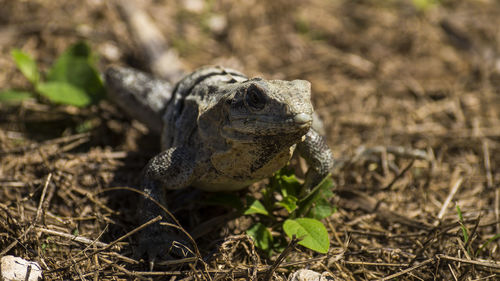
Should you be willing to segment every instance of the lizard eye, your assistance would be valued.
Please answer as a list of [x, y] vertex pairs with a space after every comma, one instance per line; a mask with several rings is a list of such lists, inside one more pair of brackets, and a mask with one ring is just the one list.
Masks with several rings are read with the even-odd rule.
[[261, 89], [257, 86], [253, 84], [247, 88], [246, 92], [245, 101], [248, 106], [252, 109], [257, 110], [261, 110], [265, 107], [266, 103], [266, 98], [264, 93], [262, 89]]

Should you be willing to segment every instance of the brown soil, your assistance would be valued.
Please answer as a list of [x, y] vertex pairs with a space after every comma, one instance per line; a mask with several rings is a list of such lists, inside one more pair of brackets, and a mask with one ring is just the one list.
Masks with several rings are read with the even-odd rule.
[[[190, 69], [207, 64], [224, 64], [256, 76], [285, 79], [307, 79], [312, 83], [315, 108], [323, 118], [329, 143], [338, 162], [333, 174], [337, 187], [335, 202], [339, 210], [325, 221], [331, 236], [331, 251], [326, 255], [319, 255], [299, 246], [292, 250], [274, 273], [274, 279], [282, 280], [299, 268], [327, 271], [338, 280], [498, 280], [500, 276], [500, 239], [485, 243], [500, 232], [500, 7], [496, 1], [439, 1], [422, 11], [411, 4], [418, 1], [323, 0], [235, 1], [148, 1], [143, 4]], [[243, 233], [248, 223], [241, 219], [228, 219], [227, 210], [206, 206], [199, 202], [207, 195], [193, 189], [171, 193], [178, 203], [170, 206], [189, 232], [196, 233], [196, 227], [210, 219], [213, 227], [209, 233], [195, 237], [204, 262], [181, 262], [149, 272], [146, 264], [134, 257], [135, 236], [130, 236], [109, 247], [95, 242], [111, 243], [137, 227], [134, 220], [136, 195], [131, 191], [109, 187], [136, 187], [142, 166], [158, 151], [158, 138], [150, 135], [142, 124], [129, 119], [106, 100], [85, 110], [32, 101], [16, 106], [0, 105], [0, 256], [9, 254], [40, 262], [47, 280], [124, 280], [148, 277], [186, 280], [263, 278], [278, 256], [268, 257], [255, 249]], [[111, 1], [2, 0], [0, 8], [0, 89], [29, 87], [9, 56], [11, 48], [20, 48], [36, 58], [42, 70], [47, 68], [66, 47], [84, 38], [100, 56], [101, 69], [111, 62], [144, 68], [141, 55]], [[458, 219], [457, 205], [462, 210], [463, 222]], [[91, 130], [78, 134], [83, 124]], [[468, 231], [469, 239], [464, 239], [463, 229]]]

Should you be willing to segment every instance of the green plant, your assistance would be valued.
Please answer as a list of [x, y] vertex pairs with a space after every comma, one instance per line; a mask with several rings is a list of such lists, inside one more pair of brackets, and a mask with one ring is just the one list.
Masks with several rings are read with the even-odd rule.
[[462, 240], [464, 244], [465, 245], [469, 244], [469, 245], [466, 249], [470, 256], [472, 252], [476, 257], [480, 255], [485, 248], [491, 243], [496, 240], [500, 239], [500, 234], [497, 234], [489, 238], [479, 246], [475, 252], [474, 251], [470, 245], [471, 234], [470, 233], [468, 228], [466, 227], [462, 212], [460, 207], [457, 204], [456, 209], [457, 213], [461, 230], [462, 234]]
[[415, 8], [420, 11], [425, 11], [440, 4], [441, 2], [441, 0], [412, 0], [412, 3]]
[[460, 205], [456, 205], [456, 208], [459, 220], [459, 223], [462, 231], [463, 239], [464, 244], [467, 244], [469, 240], [469, 232], [466, 226], [465, 225], [462, 212], [459, 206]]
[[36, 97], [41, 98], [45, 98], [54, 103], [84, 107], [96, 102], [103, 98], [105, 94], [105, 89], [103, 83], [95, 66], [97, 59], [86, 42], [79, 42], [69, 47], [63, 54], [61, 54], [49, 69], [45, 75], [40, 74], [36, 61], [27, 54], [17, 49], [11, 50], [11, 55], [17, 67], [32, 85], [32, 90], [20, 90], [8, 89], [0, 92], [0, 102], [7, 103], [15, 103]]
[[262, 197], [260, 201], [254, 198], [247, 198], [247, 203], [244, 210], [244, 215], [252, 215], [254, 219], [259, 221], [247, 230], [247, 234], [253, 238], [257, 247], [270, 254], [275, 250], [279, 251], [287, 244], [283, 236], [273, 236], [271, 230], [281, 232], [281, 228], [289, 238], [296, 237], [301, 239], [298, 244], [320, 253], [327, 253], [329, 249], [329, 238], [327, 230], [320, 220], [331, 215], [335, 210], [328, 201], [333, 195], [332, 189], [333, 183], [329, 175], [324, 179], [318, 185], [308, 192], [303, 190], [303, 187], [297, 179], [291, 170], [284, 168], [277, 172], [270, 180], [269, 185], [262, 190]]
[[496, 240], [500, 239], [500, 234], [497, 234], [491, 237], [481, 245], [478, 249], [475, 254], [476, 256], [480, 255], [484, 248], [486, 247], [492, 242]]

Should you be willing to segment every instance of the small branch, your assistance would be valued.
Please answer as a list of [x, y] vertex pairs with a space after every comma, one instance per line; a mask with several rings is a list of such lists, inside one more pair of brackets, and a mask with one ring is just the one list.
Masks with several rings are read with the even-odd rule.
[[60, 267], [48, 272], [49, 273], [59, 271], [86, 260], [99, 253], [109, 249], [116, 244], [121, 241], [131, 236], [132, 235], [148, 226], [161, 220], [163, 218], [160, 216], [158, 216], [154, 218], [138, 227], [124, 235], [110, 243], [106, 246], [91, 253], [83, 257], [76, 260], [71, 261], [71, 264], [66, 266]]
[[[109, 188], [106, 188], [95, 194], [111, 191], [118, 190], [125, 190], [135, 192], [143, 196], [149, 200], [150, 200], [166, 213], [173, 221], [175, 223], [175, 228], [176, 228], [181, 231], [184, 235], [186, 235], [193, 246], [195, 251], [195, 253], [199, 260], [201, 261], [203, 260], [195, 240], [193, 238], [181, 225], [179, 222], [171, 212], [164, 206], [159, 202], [147, 194], [142, 191], [133, 188], [127, 187], [113, 187]], [[169, 224], [173, 227], [174, 224]], [[161, 223], [164, 224], [166, 223]]]
[[25, 237], [33, 228], [40, 215], [41, 211], [41, 209], [44, 199], [46, 191], [52, 175], [50, 172], [45, 182], [44, 189], [43, 187], [42, 194], [36, 214], [35, 221], [31, 224], [29, 226], [19, 237], [6, 247], [0, 252], [0, 257], [4, 255], [20, 242], [19, 241]]
[[[490, 190], [494, 188], [493, 178], [491, 168], [490, 156], [489, 151], [488, 142], [485, 138], [482, 143], [483, 145], [483, 153], [484, 163], [486, 174], [486, 179], [487, 189]], [[500, 234], [500, 188], [496, 188], [495, 191], [495, 195], [494, 208], [495, 218], [497, 223], [496, 226], [496, 232]]]
[[488, 143], [486, 140], [483, 140], [482, 144], [483, 152], [484, 164], [486, 173], [487, 187], [489, 189], [493, 188], [493, 180], [491, 168], [490, 157]]
[[139, 231], [145, 228], [150, 225], [159, 221], [163, 218], [160, 215], [156, 217], [138, 227], [124, 235], [110, 243], [105, 247], [104, 248], [99, 250], [100, 251], [106, 250], [109, 249], [116, 244], [121, 241], [133, 235]]
[[40, 217], [41, 212], [43, 203], [45, 199], [46, 192], [49, 184], [52, 177], [52, 173], [49, 173], [46, 179], [42, 192], [38, 207], [37, 209], [35, 218], [34, 223], [35, 224], [37, 223]]
[[436, 260], [436, 258], [430, 258], [421, 263], [404, 270], [400, 271], [400, 272], [387, 276], [378, 280], [382, 281], [389, 280], [390, 280], [400, 276], [408, 273], [416, 269], [426, 265]]
[[400, 173], [396, 175], [392, 181], [386, 186], [381, 189], [384, 190], [390, 190], [395, 183], [407, 172], [408, 172], [413, 165], [415, 161], [415, 157]]
[[476, 235], [477, 230], [482, 216], [482, 213], [480, 212], [477, 218], [473, 228], [471, 232], [470, 233], [469, 238], [464, 247], [466, 250], [465, 254], [467, 254], [467, 250], [471, 244], [473, 239], [474, 235]]
[[174, 50], [169, 49], [168, 42], [154, 22], [146, 12], [142, 9], [133, 0], [115, 0], [114, 2], [121, 14], [123, 19], [129, 27], [132, 36], [147, 59], [148, 66], [154, 74], [163, 78], [172, 83], [176, 82], [184, 75], [184, 67], [177, 54]]
[[40, 227], [36, 227], [36, 230], [46, 234], [59, 236], [62, 237], [81, 243], [89, 245], [93, 244], [99, 247], [106, 247], [109, 245], [108, 244], [90, 239], [82, 236], [77, 236], [57, 231], [44, 228]]
[[463, 178], [461, 177], [457, 180], [456, 180], [451, 189], [437, 217], [440, 221], [443, 218], [447, 210], [447, 208], [450, 203], [452, 199], [455, 195], [461, 185], [463, 181]]
[[471, 264], [479, 266], [481, 266], [489, 268], [500, 269], [500, 264], [498, 263], [486, 262], [474, 260], [471, 260], [459, 258], [454, 257], [441, 254], [438, 254], [436, 257], [439, 259], [451, 261], [462, 262], [462, 263]]
[[297, 238], [294, 236], [291, 241], [286, 248], [279, 256], [267, 272], [263, 280], [268, 281], [270, 281], [275, 271], [280, 265], [289, 253], [296, 247], [297, 243], [301, 241], [301, 239]]
[[382, 263], [372, 262], [354, 261], [343, 261], [341, 262], [346, 264], [353, 265], [370, 266], [374, 266], [397, 267], [406, 267], [410, 265], [406, 263], [397, 264], [395, 263]]
[[98, 258], [107, 264], [110, 265], [116, 269], [130, 276], [144, 280], [148, 280], [146, 277], [139, 274], [134, 273], [119, 265], [103, 257], [100, 257]]
[[37, 149], [37, 148], [50, 145], [62, 144], [63, 143], [71, 142], [82, 139], [89, 141], [88, 140], [90, 136], [90, 133], [83, 133], [81, 134], [77, 134], [48, 140], [41, 143], [34, 144], [18, 148], [16, 148], [9, 150], [0, 150], [0, 155], [25, 152]]

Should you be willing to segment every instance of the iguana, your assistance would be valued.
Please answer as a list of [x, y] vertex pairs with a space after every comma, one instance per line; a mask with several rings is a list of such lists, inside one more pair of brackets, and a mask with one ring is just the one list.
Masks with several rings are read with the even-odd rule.
[[[295, 149], [305, 158], [309, 166], [305, 182], [306, 187], [312, 187], [328, 174], [333, 165], [333, 156], [324, 139], [312, 126], [314, 115], [310, 97], [311, 93], [311, 84], [304, 80], [285, 81], [250, 78], [235, 70], [216, 66], [201, 68], [185, 76], [178, 82], [174, 81], [180, 72], [174, 67], [172, 76], [167, 75], [167, 80], [158, 79], [139, 71], [128, 68], [110, 67], [106, 72], [106, 83], [109, 95], [127, 113], [145, 124], [152, 130], [161, 134], [162, 151], [148, 162], [142, 173], [141, 189], [155, 200], [164, 203], [164, 190], [193, 186], [209, 191], [238, 190], [267, 177], [286, 165]], [[147, 252], [151, 261], [160, 253], [165, 254], [177, 237], [165, 227], [156, 224], [143, 230], [139, 238], [139, 252]], [[143, 198], [138, 207], [138, 211], [142, 224], [162, 213], [162, 210], [150, 200]], [[123, 9], [129, 13], [138, 10], [130, 7]]]

